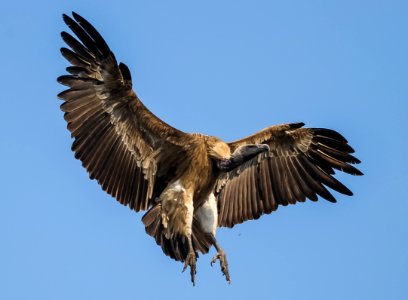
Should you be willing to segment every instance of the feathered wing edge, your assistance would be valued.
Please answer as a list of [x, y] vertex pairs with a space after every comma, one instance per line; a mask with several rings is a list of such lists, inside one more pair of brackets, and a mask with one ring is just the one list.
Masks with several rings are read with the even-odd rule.
[[70, 133], [75, 140], [72, 146], [76, 158], [80, 160], [89, 173], [91, 179], [96, 179], [103, 189], [123, 204], [128, 206], [136, 211], [145, 210], [150, 206], [156, 175], [160, 170], [165, 174], [165, 169], [175, 163], [172, 155], [173, 151], [183, 151], [177, 141], [185, 134], [163, 122], [147, 110], [131, 89], [132, 85], [130, 73], [126, 65], [122, 63], [118, 65], [114, 55], [102, 37], [90, 23], [73, 11], [73, 18], [63, 14], [63, 19], [78, 39], [66, 32], [61, 33], [62, 38], [70, 48], [61, 48], [61, 54], [72, 64], [67, 69], [68, 75], [59, 76], [58, 82], [69, 87], [57, 96], [65, 102], [61, 106]]
[[361, 163], [358, 159], [351, 155], [354, 151], [343, 136], [334, 130], [319, 128], [301, 128], [304, 123], [296, 123], [275, 126], [265, 129], [256, 134], [229, 144], [232, 150], [244, 144], [268, 144], [270, 148], [269, 153], [263, 153], [234, 170], [221, 176], [217, 183], [216, 190], [219, 207], [219, 226], [231, 227], [246, 220], [257, 219], [263, 214], [268, 214], [276, 210], [280, 204], [284, 206], [298, 202], [304, 202], [307, 198], [316, 202], [319, 196], [331, 202], [337, 201], [325, 186], [346, 195], [353, 195], [349, 189], [333, 177], [335, 169], [354, 175], [363, 175], [360, 171], [351, 164]]

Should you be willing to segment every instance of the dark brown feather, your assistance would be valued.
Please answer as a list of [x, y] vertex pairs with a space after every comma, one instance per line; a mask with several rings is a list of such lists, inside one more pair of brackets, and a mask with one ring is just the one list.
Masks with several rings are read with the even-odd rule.
[[60, 50], [63, 57], [67, 60], [73, 65], [79, 67], [81, 67], [91, 69], [91, 64], [78, 54], [77, 54], [71, 50], [68, 49], [64, 47], [63, 46]]
[[[248, 144], [267, 144], [271, 150], [268, 155], [262, 154], [234, 170], [220, 176], [216, 190], [219, 203], [219, 226], [231, 227], [246, 220], [255, 219], [261, 215], [276, 210], [278, 205], [284, 206], [298, 202], [304, 202], [307, 198], [313, 201], [317, 201], [319, 196], [331, 202], [337, 201], [325, 186], [345, 195], [353, 195], [350, 190], [333, 177], [335, 168], [354, 175], [363, 175], [360, 171], [352, 165], [361, 162], [351, 155], [354, 151], [343, 136], [335, 131], [322, 128], [301, 128], [304, 123], [296, 123], [269, 127], [253, 135], [229, 144], [233, 152], [239, 147]], [[242, 211], [236, 212], [237, 209]]]
[[[69, 74], [58, 77], [57, 81], [70, 88], [57, 95], [64, 102], [61, 106], [71, 134], [74, 139], [72, 149], [75, 153], [75, 157], [81, 160], [83, 165], [89, 173], [91, 179], [96, 179], [103, 189], [113, 196], [121, 203], [137, 211], [147, 209], [151, 203], [155, 180], [156, 171], [167, 175], [167, 170], [173, 167], [179, 158], [171, 153], [183, 153], [183, 139], [188, 141], [188, 135], [168, 125], [155, 116], [144, 106], [131, 89], [132, 84], [130, 72], [126, 65], [122, 63], [118, 65], [114, 56], [104, 39], [90, 23], [74, 12], [72, 18], [63, 14], [64, 21], [76, 36], [65, 32], [61, 33], [62, 38], [71, 49], [61, 47], [61, 54], [73, 65], [66, 68]], [[166, 158], [165, 163], [161, 163], [160, 158]], [[157, 154], [151, 157], [153, 151]]]
[[90, 62], [94, 60], [94, 58], [86, 48], [71, 35], [64, 31], [62, 33], [61, 31], [61, 36], [65, 43], [79, 56], [85, 61]]

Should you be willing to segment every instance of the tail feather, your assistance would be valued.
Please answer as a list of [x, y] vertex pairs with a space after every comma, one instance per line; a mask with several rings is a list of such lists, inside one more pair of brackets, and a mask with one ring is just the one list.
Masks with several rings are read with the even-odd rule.
[[[188, 252], [188, 242], [186, 237], [180, 235], [172, 237], [171, 239], [166, 238], [163, 229], [161, 213], [161, 202], [155, 205], [141, 218], [145, 226], [146, 233], [154, 238], [156, 242], [162, 249], [166, 255], [178, 261], [183, 261], [186, 259]], [[208, 252], [213, 243], [210, 235], [204, 232], [199, 225], [198, 221], [194, 218], [192, 229], [192, 241], [195, 253], [198, 251], [204, 254]]]

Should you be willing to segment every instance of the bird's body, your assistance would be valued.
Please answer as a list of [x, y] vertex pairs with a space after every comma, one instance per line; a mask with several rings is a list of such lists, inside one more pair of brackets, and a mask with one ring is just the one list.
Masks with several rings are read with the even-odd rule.
[[161, 215], [166, 237], [169, 238], [179, 234], [186, 236], [191, 234], [192, 218], [195, 213], [210, 197], [214, 188], [217, 170], [214, 167], [211, 154], [219, 157], [228, 159], [230, 156], [229, 149], [226, 144], [221, 141], [217, 142], [226, 145], [222, 148], [214, 147], [209, 146], [207, 142], [209, 138], [200, 134], [193, 134], [190, 140], [192, 142], [186, 147], [188, 148], [183, 155], [183, 159], [178, 166], [178, 173], [181, 175], [175, 175], [158, 197], [162, 207]]
[[58, 81], [69, 88], [58, 95], [64, 102], [61, 106], [70, 131], [75, 140], [72, 147], [76, 158], [80, 159], [92, 178], [96, 179], [103, 189], [123, 204], [136, 211], [147, 210], [142, 219], [147, 233], [154, 238], [165, 254], [184, 263], [184, 268], [190, 267], [191, 278], [194, 284], [196, 269], [196, 252], [207, 253], [212, 245], [218, 251], [212, 261], [220, 260], [222, 272], [229, 282], [230, 278], [225, 253], [216, 240], [216, 229], [220, 226], [230, 227], [275, 211], [279, 205], [295, 204], [309, 199], [317, 202], [318, 196], [335, 203], [334, 198], [325, 186], [347, 195], [352, 195], [351, 191], [333, 177], [335, 168], [353, 175], [363, 174], [352, 165], [360, 161], [350, 154], [354, 151], [343, 136], [333, 130], [318, 128], [302, 128], [304, 123], [295, 123], [272, 126], [252, 135], [234, 142], [227, 143], [213, 136], [186, 133], [172, 127], [161, 120], [148, 110], [133, 91], [130, 72], [124, 63], [118, 64], [113, 53], [96, 29], [79, 15], [73, 13], [74, 20], [64, 14], [64, 20], [80, 41], [64, 31], [60, 35], [71, 49], [61, 48], [61, 54], [73, 65], [66, 69], [71, 74], [58, 77]]

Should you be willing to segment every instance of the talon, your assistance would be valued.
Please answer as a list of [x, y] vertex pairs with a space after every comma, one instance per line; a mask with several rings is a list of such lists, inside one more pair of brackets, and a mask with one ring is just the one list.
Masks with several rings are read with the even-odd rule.
[[215, 262], [216, 264], [217, 259], [220, 259], [220, 254], [218, 253], [215, 255], [214, 256], [212, 260], [211, 260], [210, 264], [212, 267]]
[[185, 260], [184, 265], [182, 272], [183, 272], [187, 269], [188, 265], [190, 268], [190, 272], [191, 280], [193, 284], [194, 287], [195, 285], [195, 274], [197, 273], [196, 270], [196, 255], [194, 252], [190, 252], [187, 256]]
[[213, 258], [210, 264], [211, 264], [211, 266], [218, 260], [220, 261], [221, 271], [230, 285], [231, 281], [228, 268], [228, 263], [226, 257], [226, 255], [224, 251], [221, 250], [216, 253], [216, 254]]

